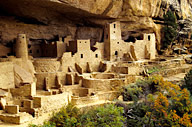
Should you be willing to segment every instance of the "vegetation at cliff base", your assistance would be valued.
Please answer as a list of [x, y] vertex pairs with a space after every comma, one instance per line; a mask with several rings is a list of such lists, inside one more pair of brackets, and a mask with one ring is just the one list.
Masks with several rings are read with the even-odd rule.
[[53, 115], [50, 120], [45, 122], [44, 125], [29, 125], [29, 127], [121, 127], [124, 125], [125, 117], [123, 116], [124, 112], [124, 111], [123, 107], [117, 107], [117, 106], [113, 104], [109, 104], [102, 106], [94, 108], [95, 109], [88, 110], [85, 112], [80, 112], [78, 108], [71, 104], [68, 105], [68, 106], [61, 108], [59, 112], [55, 113], [53, 113]]
[[[144, 80], [146, 82], [145, 80], [147, 80], [149, 84], [146, 84], [146, 87], [151, 86], [156, 87], [154, 88], [158, 91], [147, 91], [142, 93], [144, 94], [148, 93], [148, 95], [144, 98], [140, 98], [139, 100], [141, 101], [135, 101], [133, 104], [129, 105], [123, 105], [124, 109], [126, 109], [125, 114], [127, 118], [127, 126], [130, 127], [136, 126], [157, 127], [173, 127], [173, 126], [177, 127], [184, 126], [188, 127], [192, 126], [191, 119], [192, 121], [192, 104], [190, 100], [190, 93], [187, 89], [183, 89], [179, 87], [179, 86], [167, 81], [164, 81], [162, 77], [158, 76], [153, 76], [155, 77], [150, 77]], [[136, 85], [140, 85], [137, 82]], [[144, 87], [142, 86], [138, 86], [142, 88]]]

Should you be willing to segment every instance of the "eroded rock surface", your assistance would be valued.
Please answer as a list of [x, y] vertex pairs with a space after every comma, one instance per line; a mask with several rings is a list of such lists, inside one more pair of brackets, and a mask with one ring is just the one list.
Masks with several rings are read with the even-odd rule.
[[160, 34], [162, 23], [163, 14], [170, 8], [176, 10], [178, 18], [183, 20], [191, 18], [191, 7], [192, 1], [188, 0], [124, 0], [16, 0], [18, 1], [10, 0], [2, 1], [0, 3], [1, 12], [0, 23], [0, 38], [2, 42], [9, 42], [16, 38], [17, 33], [23, 33], [27, 34], [30, 39], [45, 39], [49, 40], [54, 38], [57, 34], [58, 35], [63, 37], [69, 35], [76, 39], [91, 39], [92, 43], [96, 41], [102, 41], [103, 37], [103, 27], [105, 23], [109, 21], [118, 20], [122, 21], [122, 36], [124, 40], [128, 40], [130, 36], [138, 37], [142, 33], [156, 32], [157, 42], [160, 45], [161, 38], [161, 34]]

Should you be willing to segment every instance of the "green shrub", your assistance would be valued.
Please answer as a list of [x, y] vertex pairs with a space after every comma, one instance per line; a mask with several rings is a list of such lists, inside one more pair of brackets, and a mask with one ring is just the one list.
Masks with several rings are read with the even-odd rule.
[[142, 127], [143, 125], [150, 126], [151, 124], [146, 116], [146, 113], [150, 110], [150, 106], [143, 102], [141, 103], [136, 103], [128, 105], [128, 112], [127, 110], [125, 115], [127, 118], [127, 127]]
[[184, 83], [182, 87], [188, 89], [192, 95], [192, 69], [185, 75], [184, 79]]
[[137, 101], [137, 100], [147, 96], [148, 94], [155, 93], [157, 91], [158, 87], [157, 88], [158, 84], [154, 82], [154, 79], [158, 78], [158, 76], [151, 76], [153, 77], [149, 77], [144, 79], [139, 79], [135, 82], [137, 83], [126, 85], [128, 86], [124, 86], [122, 92], [121, 92], [123, 96], [124, 101]]
[[52, 122], [48, 121], [46, 121], [46, 123], [45, 121], [43, 125], [38, 125], [30, 124], [29, 127], [56, 127], [56, 124]]
[[94, 110], [91, 110], [81, 116], [81, 121], [82, 127], [123, 127], [125, 119], [123, 115], [124, 111], [122, 107], [118, 107], [113, 104], [109, 104], [104, 106], [99, 107]]
[[123, 100], [126, 101], [137, 101], [139, 99], [142, 92], [142, 88], [137, 86], [138, 85], [132, 84], [131, 84], [127, 86], [124, 86], [122, 94], [123, 96]]
[[79, 124], [78, 121], [78, 117], [80, 113], [78, 107], [77, 109], [74, 105], [70, 104], [66, 107], [61, 108], [59, 112], [55, 113], [53, 113], [53, 115], [51, 119], [50, 120], [51, 122], [56, 124], [57, 127], [75, 127]]
[[154, 72], [159, 72], [161, 70], [159, 68], [155, 67], [152, 68], [147, 71], [148, 74], [156, 73]]
[[83, 114], [80, 113], [78, 108], [75, 107], [71, 104], [70, 104], [66, 107], [61, 108], [59, 112], [53, 114], [52, 118], [47, 122], [44, 123], [44, 125], [34, 125], [32, 124], [28, 126], [31, 127], [123, 127], [125, 119], [123, 115], [124, 111], [122, 107], [118, 107], [113, 104], [106, 104], [108, 105], [98, 107], [94, 109], [88, 110]]

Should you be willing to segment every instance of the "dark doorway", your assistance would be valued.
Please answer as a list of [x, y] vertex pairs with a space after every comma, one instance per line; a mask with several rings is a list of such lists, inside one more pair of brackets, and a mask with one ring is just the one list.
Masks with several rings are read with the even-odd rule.
[[115, 51], [115, 55], [118, 56], [118, 51]]

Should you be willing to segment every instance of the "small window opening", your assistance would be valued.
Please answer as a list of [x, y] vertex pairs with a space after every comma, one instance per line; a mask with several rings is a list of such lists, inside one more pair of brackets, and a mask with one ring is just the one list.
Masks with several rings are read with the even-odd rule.
[[39, 50], [37, 48], [36, 53], [39, 53]]
[[95, 57], [98, 58], [98, 54], [96, 54]]
[[118, 56], [118, 51], [115, 51], [115, 55]]
[[114, 24], [114, 28], [116, 28], [116, 24]]
[[22, 100], [21, 105], [21, 107], [24, 107], [24, 102]]
[[119, 44], [119, 42], [116, 43]]
[[115, 31], [114, 32], [115, 34]]
[[148, 41], [152, 40], [151, 39], [150, 35], [148, 35]]
[[83, 54], [81, 54], [81, 58], [83, 58]]
[[29, 53], [32, 53], [32, 50], [29, 50]]

